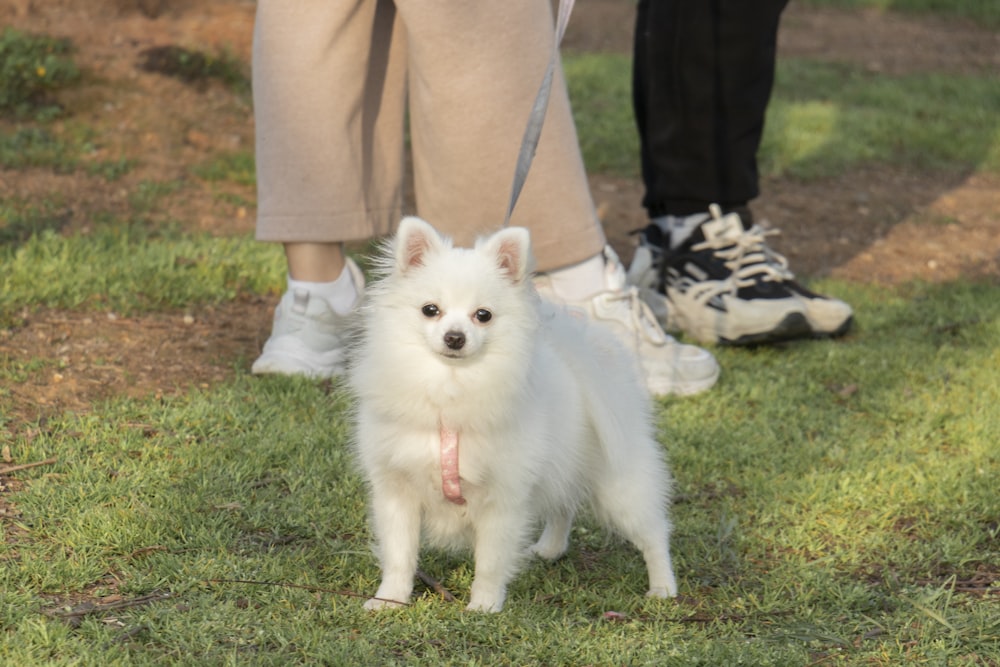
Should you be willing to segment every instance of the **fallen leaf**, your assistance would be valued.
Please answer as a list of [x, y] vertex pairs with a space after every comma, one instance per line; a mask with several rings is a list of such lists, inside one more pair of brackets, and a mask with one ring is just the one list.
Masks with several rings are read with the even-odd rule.
[[843, 398], [848, 398], [852, 396], [858, 392], [859, 388], [857, 384], [852, 383], [845, 386], [839, 389], [837, 393]]

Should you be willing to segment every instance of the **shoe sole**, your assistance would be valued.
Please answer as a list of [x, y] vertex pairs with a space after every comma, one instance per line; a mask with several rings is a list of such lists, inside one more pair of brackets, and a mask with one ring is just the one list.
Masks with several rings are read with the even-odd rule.
[[736, 339], [718, 338], [718, 344], [728, 346], [747, 346], [779, 342], [794, 339], [812, 337], [814, 333], [803, 313], [793, 312], [785, 316], [775, 327], [768, 331], [743, 335]]
[[851, 328], [853, 324], [853, 316], [846, 319], [839, 327], [831, 331], [818, 331], [814, 329], [812, 331], [812, 337], [816, 339], [825, 339], [836, 338], [845, 335]]
[[302, 376], [314, 379], [327, 379], [343, 375], [345, 370], [342, 364], [319, 367], [313, 364], [282, 355], [263, 355], [251, 365], [251, 374], [256, 375], [269, 375]]
[[720, 375], [720, 370], [717, 366], [713, 375], [700, 380], [684, 382], [685, 383], [666, 383], [663, 385], [655, 385], [647, 382], [647, 387], [650, 393], [655, 397], [677, 396], [679, 397], [695, 395], [707, 391], [715, 385]]

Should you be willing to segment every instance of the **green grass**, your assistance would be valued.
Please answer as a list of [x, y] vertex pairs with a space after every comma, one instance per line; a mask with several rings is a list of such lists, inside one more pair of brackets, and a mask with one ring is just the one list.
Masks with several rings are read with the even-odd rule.
[[[62, 198], [57, 196], [48, 198], [37, 203], [19, 198], [0, 200], [0, 257], [18, 245], [45, 231], [59, 231], [66, 222], [62, 204]], [[0, 276], [5, 276], [5, 272], [0, 272]]]
[[0, 136], [0, 166], [5, 168], [22, 169], [33, 167], [49, 167], [58, 172], [69, 172], [74, 170], [79, 158], [79, 149], [56, 135], [46, 126], [22, 126]]
[[137, 184], [128, 194], [129, 205], [132, 211], [140, 216], [144, 216], [153, 212], [162, 200], [181, 191], [184, 184], [180, 181], [160, 181], [146, 180]]
[[116, 181], [131, 171], [137, 162], [123, 157], [106, 160], [94, 160], [92, 156], [96, 153], [94, 130], [83, 122], [78, 120], [67, 121], [56, 125], [49, 121], [16, 122], [5, 128], [0, 125], [0, 167], [10, 169], [47, 168], [57, 173], [71, 173], [79, 169], [110, 182]]
[[44, 117], [51, 117], [59, 114], [59, 108], [52, 98], [53, 92], [77, 82], [80, 74], [71, 56], [72, 47], [69, 41], [40, 35], [31, 35], [6, 27], [0, 35], [0, 113], [21, 116], [39, 114]]
[[[970, 168], [1000, 172], [1000, 79], [998, 75], [967, 76], [922, 74], [894, 77], [871, 73], [852, 65], [793, 59], [779, 61], [775, 91], [769, 109], [759, 158], [762, 172], [774, 176], [792, 176], [808, 179], [823, 178], [868, 164], [878, 164], [935, 169]], [[630, 59], [624, 56], [602, 54], [566, 56], [565, 63], [568, 83], [578, 125], [587, 170], [633, 177], [638, 175], [638, 146], [630, 103]]]
[[1000, 118], [993, 110], [1000, 109], [1000, 77], [927, 74], [891, 77], [868, 73], [854, 67], [798, 60], [780, 63], [774, 99], [768, 110], [767, 126], [761, 152], [764, 171], [772, 174], [805, 177], [826, 177], [869, 162], [932, 169], [953, 169], [968, 166], [995, 172], [1000, 170]]
[[82, 236], [64, 236], [53, 231], [60, 218], [30, 209], [18, 213], [8, 235], [13, 240], [35, 225], [45, 230], [14, 243], [0, 246], [0, 326], [9, 325], [14, 313], [27, 305], [37, 307], [109, 309], [121, 313], [133, 313], [227, 300], [245, 291], [261, 292], [281, 283], [285, 261], [274, 245], [258, 243], [246, 236], [216, 238], [206, 235], [192, 235], [165, 229], [150, 229], [138, 224], [110, 221], [96, 227], [92, 233]]
[[[569, 556], [552, 565], [533, 561], [512, 586], [508, 606], [500, 616], [470, 615], [426, 592], [405, 610], [375, 615], [363, 612], [359, 597], [374, 592], [379, 572], [370, 553], [364, 491], [348, 451], [349, 399], [338, 386], [283, 378], [254, 378], [242, 370], [224, 385], [167, 399], [113, 400], [89, 415], [59, 417], [9, 443], [18, 462], [58, 458], [58, 464], [18, 476], [31, 481], [16, 497], [19, 530], [0, 545], [2, 658], [11, 664], [483, 664], [775, 664], [986, 664], [1000, 658], [1000, 590], [960, 592], [978, 574], [998, 575], [1000, 392], [994, 378], [1000, 363], [1000, 305], [993, 286], [956, 284], [889, 291], [858, 285], [823, 283], [855, 304], [861, 326], [849, 339], [756, 350], [716, 350], [725, 373], [717, 388], [700, 397], [661, 402], [660, 432], [677, 477], [675, 556], [683, 598], [666, 602], [643, 599], [644, 571], [639, 555], [586, 520], [576, 527]], [[99, 597], [114, 591], [128, 599], [167, 592], [170, 599], [84, 618], [77, 628], [51, 615], [83, 595]], [[472, 577], [469, 557], [428, 552], [421, 566], [463, 599]], [[622, 622], [603, 618], [612, 609], [625, 615]]]
[[633, 176], [638, 174], [638, 143], [631, 105], [631, 58], [608, 54], [575, 54], [564, 56], [563, 63], [587, 171]]
[[[677, 477], [674, 552], [682, 597], [672, 601], [645, 600], [642, 558], [586, 518], [575, 528], [569, 554], [554, 565], [532, 561], [514, 583], [502, 615], [469, 614], [421, 588], [411, 607], [370, 615], [360, 605], [377, 587], [379, 571], [370, 551], [365, 493], [348, 451], [350, 400], [338, 384], [250, 376], [242, 359], [223, 383], [145, 399], [114, 398], [84, 414], [52, 414], [28, 425], [4, 409], [8, 389], [58, 367], [62, 360], [16, 358], [4, 345], [6, 327], [17, 326], [21, 311], [42, 307], [135, 313], [175, 310], [278, 289], [285, 278], [281, 249], [241, 236], [219, 238], [149, 221], [164, 199], [185, 196], [186, 181], [144, 181], [128, 192], [129, 218], [95, 215], [86, 233], [68, 234], [64, 198], [0, 200], [0, 442], [18, 464], [56, 458], [56, 463], [13, 474], [23, 484], [0, 490], [13, 507], [0, 525], [0, 663], [15, 665], [291, 664], [428, 665], [994, 665], [1000, 663], [1000, 387], [1000, 301], [995, 284], [908, 285], [890, 289], [828, 280], [812, 286], [851, 302], [859, 325], [846, 339], [714, 352], [725, 372], [716, 388], [702, 396], [659, 402], [658, 432]], [[848, 65], [796, 60], [782, 62], [761, 160], [767, 174], [819, 179], [871, 162], [945, 173], [1000, 169], [997, 77], [875, 76]], [[565, 63], [589, 170], [630, 176], [638, 172], [625, 57], [573, 55]], [[80, 169], [92, 138], [80, 123], [21, 122], [0, 136], [0, 164], [9, 169]], [[472, 579], [471, 558], [427, 551], [420, 566], [464, 601]], [[193, 175], [206, 180], [252, 184], [253, 156], [236, 152], [198, 166]], [[160, 600], [69, 618], [65, 611], [111, 595], [130, 601], [161, 594]], [[134, 165], [114, 160], [85, 167], [112, 181]], [[979, 9], [968, 1], [949, 4], [955, 15]]]
[[250, 92], [251, 83], [247, 66], [232, 53], [226, 50], [213, 54], [174, 45], [168, 45], [149, 48], [140, 53], [140, 66], [146, 70], [178, 78], [188, 83], [196, 84], [211, 80], [218, 80], [236, 92], [246, 95]]
[[208, 181], [222, 181], [245, 185], [252, 185], [256, 184], [255, 175], [255, 157], [251, 151], [239, 151], [216, 156], [202, 164], [196, 166], [193, 171], [197, 176]]
[[108, 182], [113, 182], [118, 180], [130, 172], [137, 164], [135, 160], [122, 157], [122, 158], [100, 161], [90, 162], [86, 164], [85, 169], [88, 174], [101, 177]]
[[994, 0], [798, 0], [807, 5], [840, 7], [849, 9], [862, 8], [871, 8], [917, 14], [930, 17], [948, 17], [973, 20], [983, 26], [993, 28], [1000, 27], [1000, 5]]

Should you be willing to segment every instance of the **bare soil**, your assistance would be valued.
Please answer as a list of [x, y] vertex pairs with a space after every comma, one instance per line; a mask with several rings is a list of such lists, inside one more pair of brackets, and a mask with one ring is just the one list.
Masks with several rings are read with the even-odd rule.
[[[77, 48], [75, 59], [85, 71], [84, 83], [59, 98], [70, 112], [64, 122], [87, 125], [95, 130], [95, 161], [129, 157], [137, 165], [119, 180], [111, 182], [80, 169], [65, 175], [42, 169], [0, 171], [0, 197], [61, 201], [66, 230], [85, 233], [97, 213], [128, 213], [131, 193], [144, 181], [182, 181], [184, 190], [160, 203], [152, 218], [218, 234], [251, 232], [254, 218], [252, 187], [200, 181], [189, 169], [219, 154], [253, 147], [253, 116], [248, 100], [217, 83], [191, 84], [139, 68], [140, 54], [147, 48], [172, 45], [213, 53], [224, 50], [249, 63], [255, 2], [244, 0], [88, 0], [0, 0], [0, 23], [26, 31], [69, 37]], [[1000, 176], [948, 174], [874, 166], [821, 181], [767, 180], [754, 211], [783, 231], [774, 243], [801, 277], [826, 276], [888, 285], [916, 279], [943, 281], [964, 277], [997, 280], [1000, 275]], [[162, 395], [188, 387], [217, 383], [254, 358], [267, 334], [275, 295], [269, 299], [247, 298], [221, 305], [128, 319], [105, 314], [47, 311], [27, 313], [23, 327], [0, 331], [0, 361], [22, 371], [24, 381], [7, 389], [0, 421], [0, 444], [13, 434], [30, 435], [43, 427], [46, 417], [66, 410], [86, 411], [110, 397]], [[1000, 35], [969, 23], [864, 11], [815, 10], [793, 4], [786, 12], [781, 33], [781, 54], [855, 63], [875, 71], [897, 74], [918, 71], [964, 73], [994, 70], [1000, 65]], [[622, 0], [578, 0], [564, 48], [629, 53], [635, 4]], [[594, 174], [590, 184], [610, 240], [626, 260], [632, 255], [630, 232], [644, 225], [639, 182]], [[2, 132], [13, 126], [0, 121]]]

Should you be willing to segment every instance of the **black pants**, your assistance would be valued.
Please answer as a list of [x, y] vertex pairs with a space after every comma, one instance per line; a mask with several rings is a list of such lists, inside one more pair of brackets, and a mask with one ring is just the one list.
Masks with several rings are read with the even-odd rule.
[[713, 201], [726, 209], [740, 209], [759, 194], [759, 177], [756, 157], [763, 131], [764, 119], [774, 80], [777, 33], [780, 15], [788, 0], [639, 0], [634, 44], [633, 105], [641, 142], [642, 173], [646, 192], [643, 203], [651, 217], [704, 212]]

